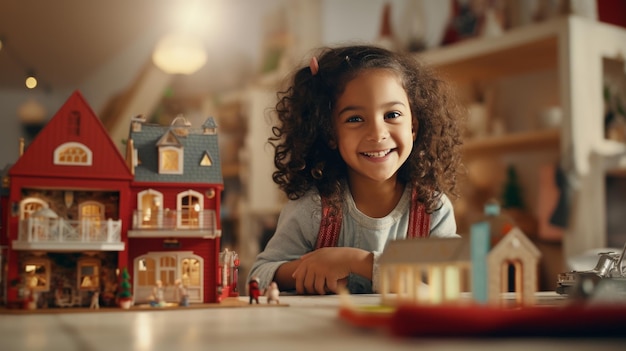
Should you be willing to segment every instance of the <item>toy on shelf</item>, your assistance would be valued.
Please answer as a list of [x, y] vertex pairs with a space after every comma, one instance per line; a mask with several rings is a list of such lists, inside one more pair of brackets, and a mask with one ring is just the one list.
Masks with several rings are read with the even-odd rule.
[[[179, 303], [176, 290], [172, 288], [179, 279], [186, 289], [189, 303], [218, 303], [218, 261], [221, 233], [220, 210], [223, 185], [217, 130], [214, 119], [210, 117], [200, 127], [194, 127], [182, 116], [176, 117], [169, 126], [151, 124], [140, 116], [131, 120], [124, 158], [104, 127], [80, 93], [76, 90], [47, 123], [28, 146], [21, 141], [19, 159], [4, 169], [0, 201], [2, 220], [0, 265], [7, 268], [2, 277], [9, 282], [31, 275], [33, 297], [37, 295], [45, 307], [89, 307], [94, 293], [98, 293], [102, 306], [116, 306], [117, 273], [125, 267], [134, 280], [128, 282], [136, 303], [145, 303], [158, 279], [162, 280], [164, 302]], [[25, 290], [16, 284], [2, 284], [6, 306], [24, 308]], [[165, 269], [169, 274], [161, 276]]]

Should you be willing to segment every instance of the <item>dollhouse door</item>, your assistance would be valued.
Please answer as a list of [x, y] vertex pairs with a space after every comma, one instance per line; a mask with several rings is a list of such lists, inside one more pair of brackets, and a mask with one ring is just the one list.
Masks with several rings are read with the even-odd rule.
[[102, 242], [106, 241], [107, 237], [102, 224], [104, 220], [104, 205], [101, 203], [93, 201], [87, 201], [79, 205], [79, 221], [81, 224], [81, 231], [83, 240], [91, 242]]

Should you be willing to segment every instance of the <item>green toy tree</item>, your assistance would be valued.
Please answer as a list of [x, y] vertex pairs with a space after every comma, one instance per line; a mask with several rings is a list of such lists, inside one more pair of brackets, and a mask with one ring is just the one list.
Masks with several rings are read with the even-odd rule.
[[127, 299], [131, 299], [132, 297], [132, 293], [130, 279], [130, 275], [126, 267], [124, 267], [121, 274], [120, 290], [118, 296], [120, 300]]
[[506, 181], [504, 185], [502, 197], [502, 208], [513, 208], [524, 209], [524, 202], [522, 196], [522, 190], [518, 180], [516, 169], [511, 165], [507, 168], [507, 176]]

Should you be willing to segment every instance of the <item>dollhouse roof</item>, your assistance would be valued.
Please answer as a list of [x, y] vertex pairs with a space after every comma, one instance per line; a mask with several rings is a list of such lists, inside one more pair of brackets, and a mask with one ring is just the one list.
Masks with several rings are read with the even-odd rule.
[[[75, 91], [48, 122], [26, 149], [9, 171], [10, 176], [31, 176], [66, 179], [97, 180], [113, 180], [128, 181], [133, 178], [123, 158], [102, 124], [79, 91]], [[80, 144], [87, 148], [93, 155], [93, 162], [87, 167], [83, 165], [54, 164], [54, 152], [62, 145], [69, 142]]]
[[518, 227], [514, 227], [490, 250], [489, 255], [490, 259], [515, 259], [524, 256], [537, 259], [541, 256], [541, 252], [539, 250], [532, 242]]
[[[194, 128], [190, 126], [178, 125], [165, 126], [153, 124], [143, 124], [139, 130], [131, 130], [129, 138], [133, 140], [133, 145], [137, 152], [138, 163], [135, 169], [135, 181], [144, 182], [187, 183], [200, 183], [223, 184], [219, 149], [218, 142], [218, 137], [216, 133], [206, 133], [203, 128]], [[184, 152], [183, 174], [158, 174], [158, 146], [174, 142], [178, 146], [182, 148]], [[211, 161], [211, 165], [207, 166], [200, 163], [208, 156]], [[176, 133], [181, 129], [185, 129], [185, 133]], [[202, 127], [212, 122], [208, 121]]]
[[398, 240], [389, 242], [383, 253], [379, 259], [379, 264], [427, 264], [447, 262], [470, 262], [470, 244], [469, 240], [462, 238], [429, 238], [427, 239], [412, 239]]

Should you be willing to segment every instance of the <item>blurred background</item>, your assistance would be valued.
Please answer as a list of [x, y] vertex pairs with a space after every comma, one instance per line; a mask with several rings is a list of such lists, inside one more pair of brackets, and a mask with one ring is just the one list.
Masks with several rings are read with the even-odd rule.
[[[562, 237], [571, 229], [573, 195], [578, 184], [585, 181], [585, 170], [572, 161], [572, 143], [586, 143], [573, 126], [575, 101], [584, 96], [569, 89], [594, 66], [570, 65], [571, 58], [563, 55], [565, 44], [584, 38], [566, 31], [568, 17], [611, 26], [618, 34], [605, 45], [616, 50], [603, 60], [599, 96], [597, 130], [619, 156], [626, 139], [624, 45], [621, 40], [626, 22], [626, 0], [211, 0], [57, 1], [1, 0], [0, 11], [0, 167], [17, 160], [19, 135], [30, 141], [76, 89], [80, 91], [122, 151], [131, 117], [141, 114], [156, 123], [167, 124], [180, 113], [198, 125], [211, 115], [218, 121], [225, 187], [223, 202], [223, 245], [239, 250], [244, 271], [271, 234], [284, 199], [271, 183], [272, 155], [266, 144], [276, 94], [293, 68], [309, 60], [312, 50], [323, 45], [369, 43], [411, 52], [438, 67], [454, 85], [469, 111], [465, 157], [468, 174], [462, 181], [462, 198], [455, 203], [459, 233], [467, 234], [470, 224], [482, 218], [484, 205], [495, 199], [505, 214], [541, 246], [546, 274], [542, 288], [551, 288], [554, 275], [564, 268]], [[581, 247], [607, 246], [620, 248], [626, 240], [623, 216], [626, 179], [621, 171], [598, 175], [594, 180], [605, 195], [592, 200], [601, 204], [601, 238]], [[579, 234], [596, 226], [587, 218], [575, 232]], [[536, 44], [526, 44], [525, 38], [537, 36]], [[580, 249], [570, 247], [568, 255], [581, 254]], [[558, 39], [542, 38], [544, 32]], [[586, 70], [578, 77], [572, 70]], [[492, 54], [507, 50], [507, 55]]]

